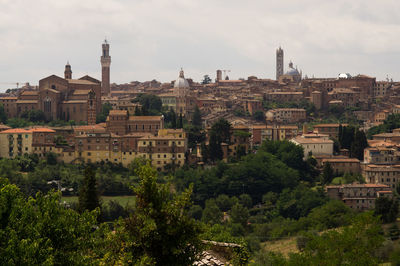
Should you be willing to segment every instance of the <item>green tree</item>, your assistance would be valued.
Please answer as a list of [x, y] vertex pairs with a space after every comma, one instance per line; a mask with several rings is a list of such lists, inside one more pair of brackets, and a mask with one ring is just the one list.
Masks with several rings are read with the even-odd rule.
[[29, 123], [27, 120], [20, 118], [11, 118], [7, 120], [7, 125], [13, 128], [19, 128], [26, 127], [32, 124], [33, 123]]
[[332, 182], [334, 175], [333, 170], [329, 162], [326, 162], [323, 167], [323, 173], [322, 171], [321, 181], [324, 185], [329, 184]]
[[196, 104], [192, 118], [192, 125], [200, 128], [202, 127], [202, 122], [201, 113], [199, 108]]
[[356, 217], [350, 226], [345, 227], [340, 230], [330, 230], [320, 235], [308, 234], [309, 239], [303, 252], [296, 254], [292, 254], [289, 259], [284, 265], [326, 265], [328, 261], [330, 265], [379, 265], [379, 259], [375, 254], [376, 250], [383, 245], [384, 238], [381, 234], [381, 226], [378, 219], [369, 213], [363, 213]]
[[360, 160], [361, 162], [364, 158], [364, 149], [368, 147], [368, 144], [366, 136], [363, 130], [358, 130], [355, 132], [355, 136], [353, 141], [351, 145], [351, 157], [354, 157]]
[[4, 108], [3, 104], [0, 104], [0, 123], [1, 123], [5, 124], [7, 120], [7, 115]]
[[391, 199], [387, 197], [378, 197], [375, 201], [375, 207], [374, 214], [376, 215], [380, 215], [382, 220], [384, 223], [388, 223], [396, 221], [399, 210], [399, 207], [397, 199]]
[[110, 110], [112, 110], [112, 105], [110, 103], [106, 102], [107, 103], [102, 104], [101, 112], [97, 115], [96, 119], [96, 123], [101, 123], [106, 121], [107, 117], [109, 114]]
[[343, 149], [346, 149], [350, 150], [351, 148], [351, 144], [353, 143], [355, 135], [355, 128], [350, 126], [347, 126], [342, 128], [342, 134], [343, 135], [339, 136], [340, 147]]
[[203, 85], [208, 84], [212, 82], [211, 77], [210, 79], [209, 75], [204, 75], [202, 82], [201, 82]]
[[187, 209], [191, 206], [190, 199], [192, 191], [191, 187], [180, 195], [172, 193], [169, 184], [159, 184], [156, 182], [157, 178], [157, 172], [148, 164], [139, 168], [138, 174], [140, 178], [140, 183], [134, 190], [136, 197], [136, 204], [135, 213], [130, 215], [125, 224], [125, 228], [128, 234], [129, 246], [126, 250], [131, 254], [134, 264], [169, 265], [192, 265], [199, 255], [201, 251], [201, 241], [199, 237], [201, 230], [198, 222], [188, 216]]
[[52, 192], [46, 195], [38, 192], [35, 197], [26, 198], [15, 185], [10, 185], [7, 180], [0, 178], [0, 248], [1, 264], [6, 265], [80, 265], [97, 264], [98, 255], [101, 257], [104, 244], [103, 242], [104, 236], [107, 231], [103, 225], [98, 226], [96, 220], [99, 213], [97, 211], [80, 214], [73, 210], [60, 205], [59, 200], [60, 194]]
[[135, 103], [138, 102], [141, 104], [142, 108], [141, 113], [142, 111], [142, 115], [158, 115], [161, 113], [162, 109], [162, 102], [161, 98], [155, 95], [149, 94], [140, 94], [133, 100], [131, 101]]
[[216, 203], [218, 207], [221, 211], [225, 212], [231, 209], [231, 207], [237, 203], [238, 203], [238, 199], [235, 197], [230, 197], [224, 194], [220, 194], [215, 200]]
[[176, 114], [174, 110], [174, 109], [171, 108], [170, 112], [171, 114], [170, 113], [171, 119], [170, 117], [171, 123], [171, 127], [174, 129], [178, 128], [177, 127], [177, 119]]
[[97, 189], [97, 184], [96, 180], [95, 173], [92, 168], [89, 165], [85, 170], [84, 179], [79, 191], [79, 200], [78, 204], [79, 206], [79, 210], [83, 212], [83, 211], [87, 210], [91, 211], [95, 209], [100, 206], [100, 202], [99, 195]]
[[210, 199], [206, 201], [204, 211], [203, 209], [202, 220], [203, 222], [213, 224], [217, 224], [221, 223], [223, 216], [222, 218], [222, 213], [220, 209], [218, 207], [214, 199]]
[[208, 149], [209, 153], [208, 152], [208, 157], [210, 160], [216, 162], [214, 161], [222, 160], [223, 158], [223, 153], [221, 144], [220, 139], [215, 131], [211, 131], [210, 134], [209, 141], [209, 145]]
[[177, 124], [177, 128], [183, 128], [183, 117], [182, 113], [180, 113]]
[[255, 113], [254, 111], [253, 118], [258, 121], [263, 121], [265, 120], [265, 116], [263, 111], [256, 111]]
[[241, 224], [244, 228], [247, 224], [247, 222], [249, 218], [249, 213], [248, 209], [241, 204], [237, 203], [238, 204], [235, 204], [229, 212], [231, 220], [232, 223], [236, 223]]
[[212, 125], [211, 130], [212, 131], [216, 133], [216, 136], [218, 136], [218, 142], [220, 143], [224, 142], [225, 143], [230, 144], [231, 134], [231, 132], [232, 128], [230, 123], [226, 120], [222, 118], [220, 119]]
[[252, 208], [253, 204], [252, 203], [252, 199], [249, 194], [241, 194], [239, 197], [239, 203], [247, 208]]
[[46, 118], [44, 112], [40, 110], [26, 110], [28, 111], [24, 111], [21, 115], [21, 118], [28, 120], [26, 121], [35, 122], [45, 122]]

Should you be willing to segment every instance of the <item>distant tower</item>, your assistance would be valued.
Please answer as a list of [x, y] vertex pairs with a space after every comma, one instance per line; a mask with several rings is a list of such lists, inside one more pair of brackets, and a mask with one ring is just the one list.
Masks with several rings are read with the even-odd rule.
[[68, 61], [66, 65], [65, 64], [65, 68], [64, 75], [65, 79], [72, 79], [72, 73], [71, 66]]
[[222, 71], [221, 70], [217, 70], [216, 73], [217, 77], [216, 75], [216, 81], [218, 81], [222, 80]]
[[102, 65], [102, 84], [101, 82], [102, 88], [102, 95], [109, 95], [110, 93], [110, 70], [111, 58], [109, 54], [109, 45], [106, 39], [102, 45], [102, 46], [101, 67]]
[[283, 51], [280, 46], [279, 49], [276, 50], [276, 80], [278, 80], [280, 76], [284, 74], [284, 68], [283, 70], [284, 64], [283, 66], [284, 60], [284, 51]]

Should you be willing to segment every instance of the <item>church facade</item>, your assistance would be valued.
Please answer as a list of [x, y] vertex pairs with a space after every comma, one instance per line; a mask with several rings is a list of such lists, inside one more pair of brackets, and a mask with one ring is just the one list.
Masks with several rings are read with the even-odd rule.
[[7, 112], [8, 117], [19, 117], [25, 112], [32, 110], [39, 110], [43, 111], [47, 121], [56, 120], [62, 120], [69, 121], [73, 120], [78, 123], [96, 124], [96, 115], [101, 112], [101, 96], [110, 94], [110, 86], [109, 69], [111, 58], [109, 55], [109, 45], [106, 40], [102, 47], [103, 48], [101, 60], [102, 68], [102, 82], [92, 77], [86, 75], [78, 79], [73, 80], [71, 66], [68, 62], [65, 67], [64, 76], [63, 78], [56, 75], [52, 75], [42, 79], [39, 82], [38, 90], [24, 90], [18, 96], [4, 104], [10, 112]]

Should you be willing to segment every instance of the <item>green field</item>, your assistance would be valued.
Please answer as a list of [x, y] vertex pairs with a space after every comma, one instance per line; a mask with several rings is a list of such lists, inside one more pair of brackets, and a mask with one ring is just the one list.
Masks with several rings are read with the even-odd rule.
[[[102, 196], [101, 199], [104, 205], [108, 203], [108, 201], [114, 200], [124, 207], [127, 205], [132, 206], [134, 205], [135, 201], [135, 196]], [[64, 196], [61, 198], [62, 202], [72, 203], [77, 202], [78, 202], [78, 196]]]

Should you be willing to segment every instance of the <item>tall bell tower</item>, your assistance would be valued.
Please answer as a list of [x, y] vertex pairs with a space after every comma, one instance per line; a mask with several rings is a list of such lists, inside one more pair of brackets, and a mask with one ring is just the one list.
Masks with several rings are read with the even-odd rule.
[[276, 80], [279, 80], [279, 77], [285, 73], [283, 73], [284, 69], [283, 67], [284, 59], [284, 53], [283, 48], [282, 50], [280, 46], [276, 51]]
[[106, 39], [105, 39], [103, 44], [102, 45], [102, 54], [101, 58], [102, 74], [102, 80], [101, 84], [102, 90], [102, 95], [109, 95], [110, 93], [110, 70], [111, 58], [109, 54], [109, 45]]

